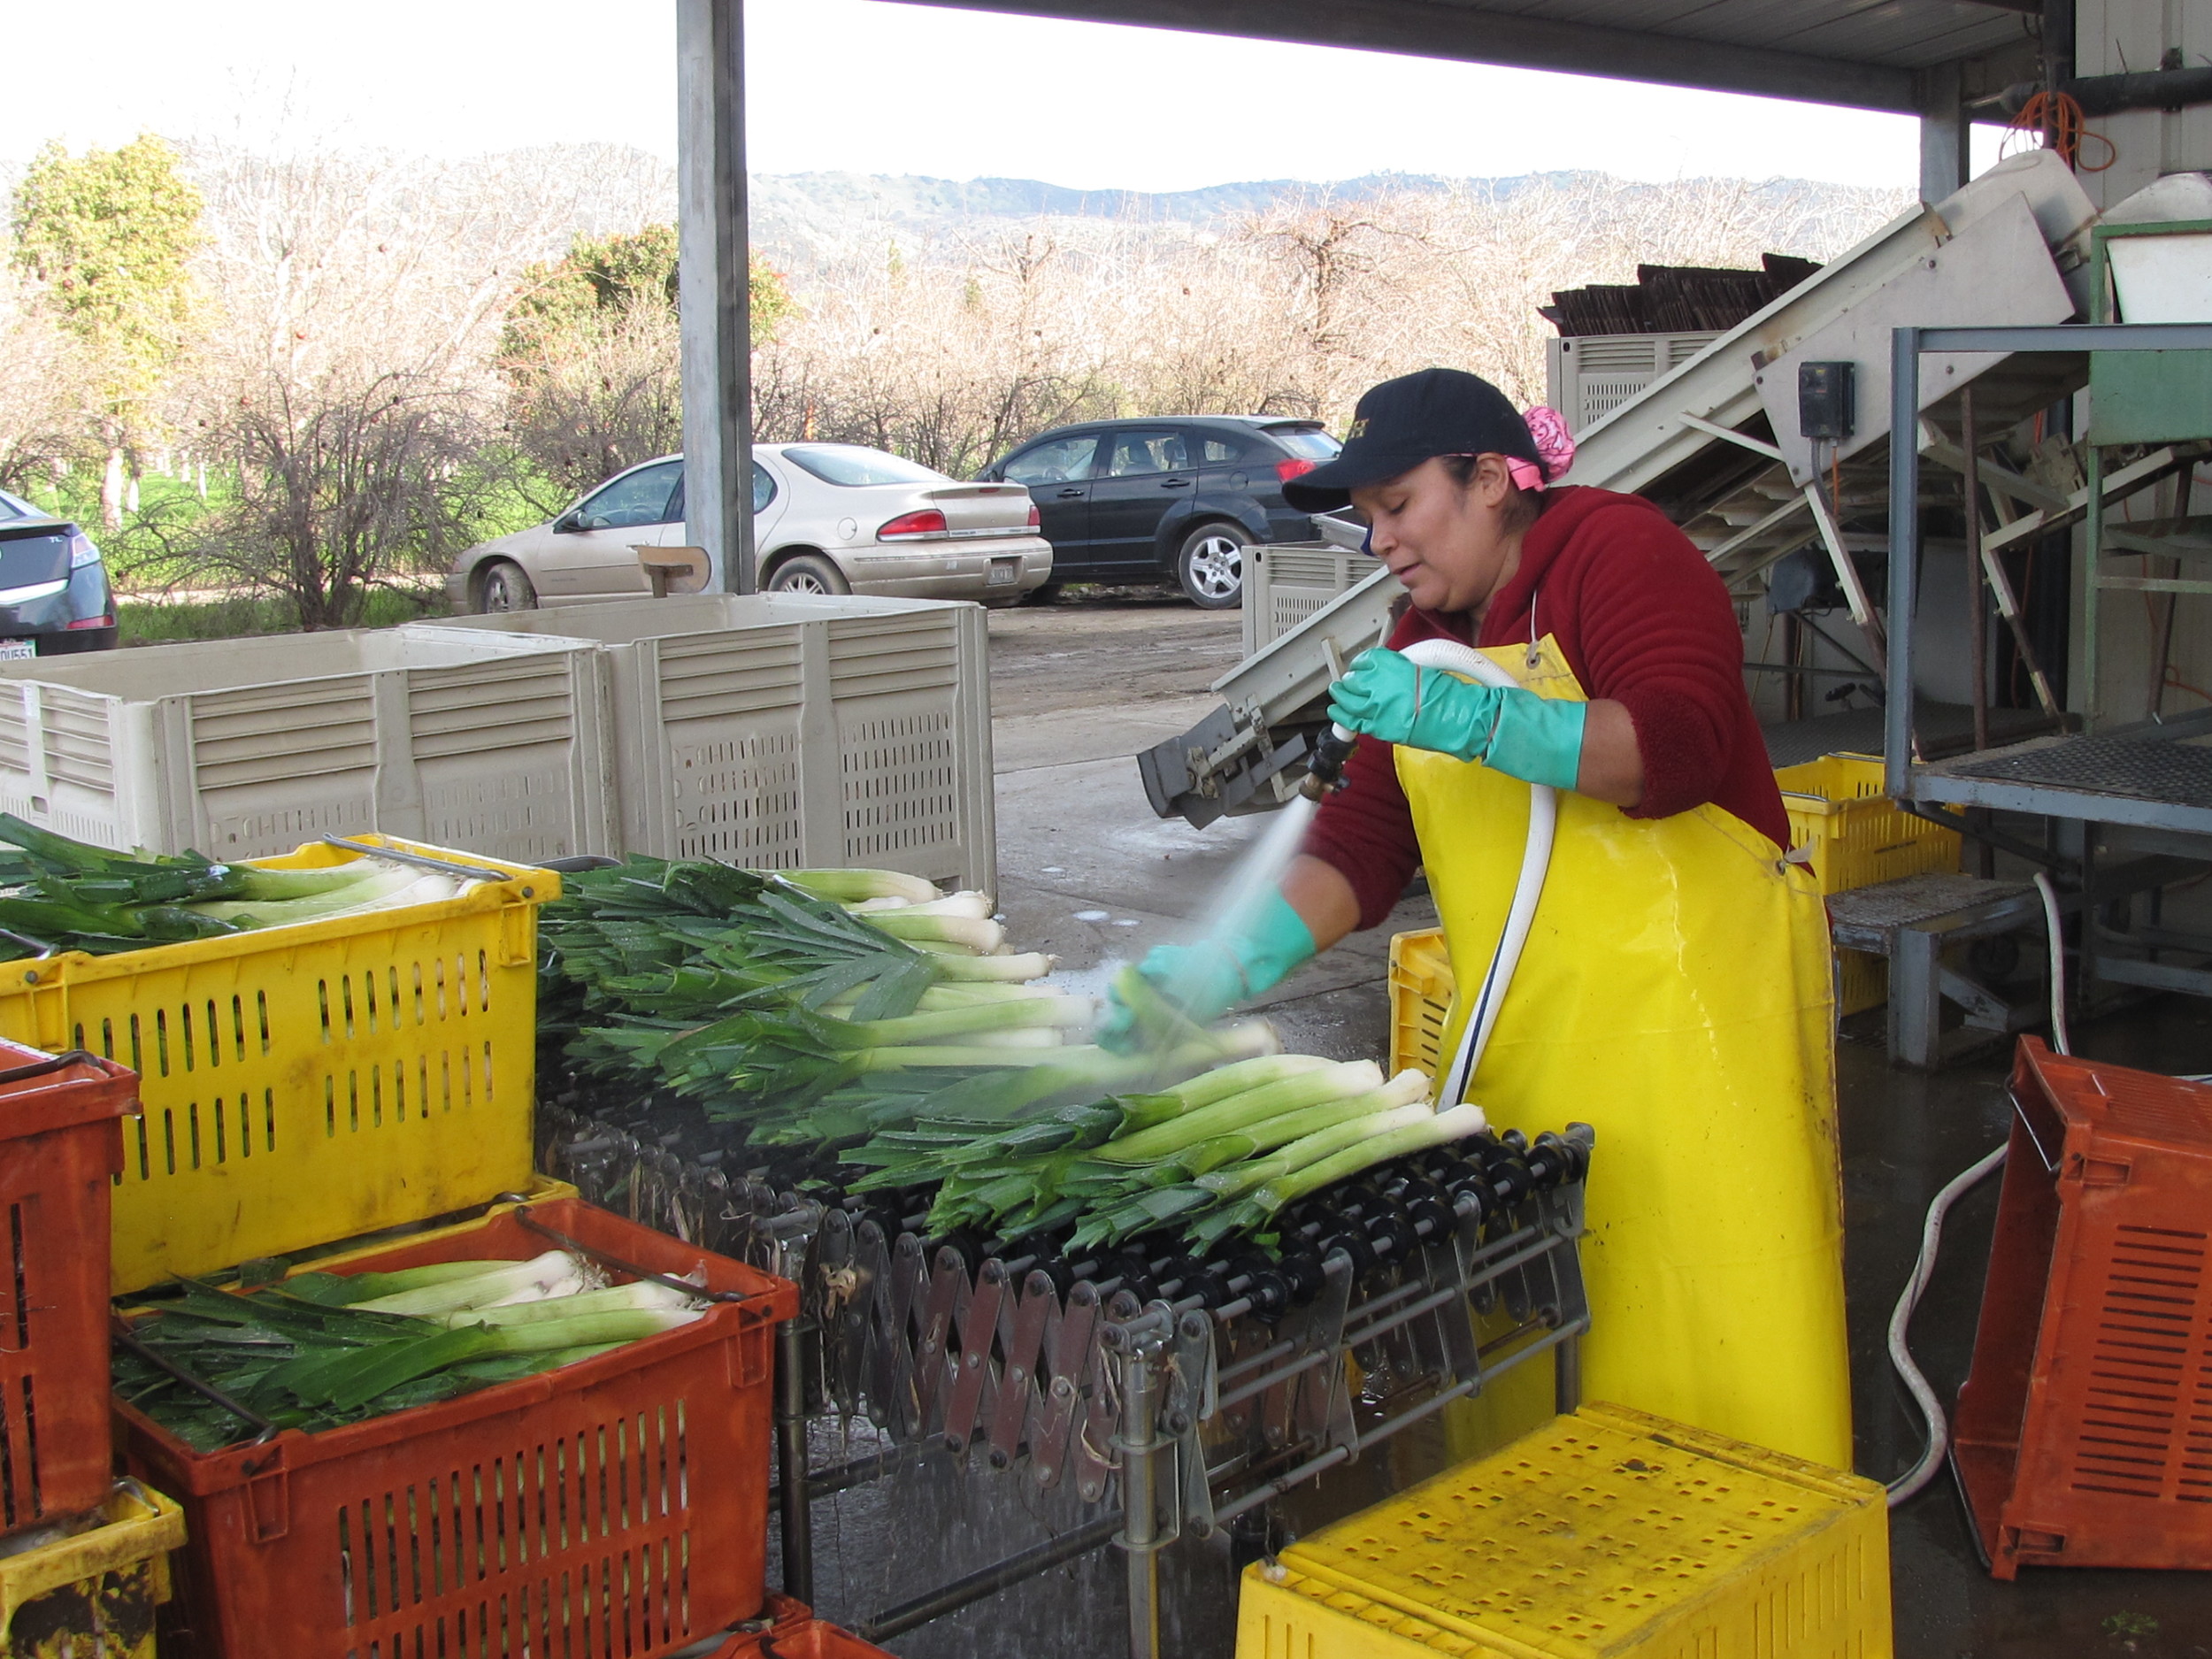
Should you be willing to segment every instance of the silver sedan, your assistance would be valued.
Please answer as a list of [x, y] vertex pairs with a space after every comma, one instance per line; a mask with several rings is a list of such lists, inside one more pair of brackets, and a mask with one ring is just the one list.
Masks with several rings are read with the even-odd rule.
[[[853, 444], [804, 443], [755, 445], [752, 500], [761, 590], [977, 600], [992, 605], [1014, 603], [1050, 580], [1052, 549], [1037, 533], [1038, 512], [1020, 484], [964, 483], [887, 452]], [[446, 580], [457, 612], [502, 611], [643, 595], [650, 591], [639, 549], [687, 546], [681, 456], [651, 460], [617, 475], [544, 524], [472, 547], [457, 560]]]

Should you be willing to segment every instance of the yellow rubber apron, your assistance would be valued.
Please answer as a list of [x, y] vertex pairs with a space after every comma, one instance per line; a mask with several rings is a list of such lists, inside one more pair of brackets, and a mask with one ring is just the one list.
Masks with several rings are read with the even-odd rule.
[[[1583, 1120], [1596, 1131], [1582, 1254], [1593, 1317], [1584, 1351], [1584, 1392], [1841, 1469], [1852, 1463], [1828, 940], [1824, 905], [1810, 875], [1757, 831], [1713, 804], [1662, 819], [1635, 819], [1603, 802], [1561, 790], [1555, 847], [1531, 934], [1468, 1094], [1497, 1128], [1537, 1132]], [[1395, 758], [1462, 991], [1481, 984], [1509, 910], [1528, 818], [1531, 786], [1481, 765], [1401, 745]], [[1552, 638], [1485, 651], [1524, 685], [1547, 697], [1582, 700], [1584, 693]], [[1537, 1399], [1531, 1374], [1487, 1409], [1494, 1414]], [[1464, 996], [1447, 1031], [1443, 1053], [1455, 1052]]]

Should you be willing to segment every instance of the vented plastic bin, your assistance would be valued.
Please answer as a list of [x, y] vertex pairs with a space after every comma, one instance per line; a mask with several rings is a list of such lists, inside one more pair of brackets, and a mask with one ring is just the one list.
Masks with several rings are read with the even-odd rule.
[[1516, 1659], [1580, 1655], [1591, 1659], [1708, 1659], [1750, 1655], [1886, 1659], [1893, 1651], [1885, 1491], [1877, 1483], [1615, 1405], [1593, 1405], [1286, 1548], [1276, 1564], [1255, 1563], [1242, 1578], [1236, 1659], [1409, 1659], [1435, 1654]]
[[772, 1594], [761, 1618], [749, 1622], [763, 1628], [742, 1630], [713, 1653], [712, 1659], [890, 1659], [885, 1651], [826, 1622], [814, 1618], [805, 1604]]
[[976, 604], [879, 597], [704, 595], [452, 619], [424, 627], [464, 637], [563, 638], [595, 643], [613, 716], [619, 843], [598, 849], [710, 859], [759, 869], [856, 865], [892, 869], [987, 891], [996, 883], [986, 613]]
[[111, 1456], [107, 1428], [109, 1233], [111, 1183], [122, 1165], [121, 1119], [136, 1111], [136, 1079], [122, 1066], [80, 1054], [56, 1058], [0, 1041], [0, 1222], [6, 1229], [0, 1264], [0, 1534], [91, 1510], [110, 1490]]
[[1251, 545], [1244, 549], [1244, 592], [1242, 603], [1242, 653], [1247, 659], [1307, 619], [1376, 571], [1378, 563], [1368, 555], [1319, 541]]
[[1578, 435], [1640, 395], [1650, 384], [1692, 359], [1720, 335], [1711, 332], [1671, 333], [1563, 337], [1547, 340], [1547, 402], [1560, 411], [1571, 431]]
[[169, 1555], [186, 1541], [184, 1513], [175, 1502], [130, 1479], [103, 1487], [100, 1525], [0, 1559], [0, 1659], [155, 1659], [155, 1609], [171, 1599]]
[[1955, 833], [1903, 811], [1884, 794], [1884, 764], [1878, 757], [1838, 754], [1775, 772], [1795, 846], [1808, 849], [1809, 867], [1824, 895], [1932, 871], [1956, 870], [1962, 838]]
[[313, 836], [379, 831], [495, 856], [534, 862], [605, 849], [611, 799], [593, 652], [575, 642], [409, 627], [275, 636], [33, 659], [0, 665], [0, 810], [96, 845], [243, 858], [285, 852]]
[[2011, 1086], [2016, 1108], [1971, 1369], [1955, 1414], [1953, 1462], [1993, 1574], [2010, 1580], [2023, 1565], [2212, 1570], [2212, 1088], [2165, 1076], [2055, 1055], [2030, 1036], [2019, 1041]]
[[287, 1431], [265, 1443], [196, 1454], [127, 1404], [115, 1406], [118, 1432], [131, 1471], [181, 1497], [191, 1529], [178, 1595], [192, 1651], [209, 1659], [334, 1659], [493, 1653], [656, 1659], [756, 1616], [763, 1606], [774, 1324], [796, 1311], [794, 1286], [572, 1198], [494, 1216], [474, 1228], [349, 1258], [349, 1270], [380, 1271], [465, 1258], [528, 1259], [555, 1244], [532, 1220], [615, 1260], [676, 1277], [703, 1267], [707, 1289], [744, 1294], [689, 1325], [550, 1372], [319, 1434]]
[[[498, 872], [447, 901], [104, 956], [79, 953], [0, 963], [0, 1036], [51, 1051], [81, 1048], [134, 1068], [144, 1112], [126, 1133], [122, 1173], [112, 1196], [111, 1285], [117, 1293], [467, 1208], [532, 1180], [538, 908], [560, 891], [555, 873], [373, 835], [361, 839]], [[319, 842], [266, 863], [281, 867], [326, 866], [357, 856]]]
[[1441, 928], [1404, 932], [1393, 936], [1389, 950], [1388, 976], [1391, 1022], [1390, 1071], [1393, 1075], [1408, 1067], [1417, 1067], [1434, 1078], [1441, 1069], [1440, 1047], [1454, 995], [1454, 975]]

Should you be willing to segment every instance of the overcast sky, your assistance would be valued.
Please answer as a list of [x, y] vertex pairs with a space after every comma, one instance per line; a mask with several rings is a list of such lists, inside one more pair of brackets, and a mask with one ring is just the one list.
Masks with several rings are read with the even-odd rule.
[[[1025, 177], [1076, 188], [1169, 190], [1258, 179], [1336, 180], [1379, 171], [1479, 177], [1580, 167], [1651, 180], [1695, 175], [1786, 176], [1903, 188], [1916, 179], [1915, 125], [1909, 119], [1580, 78], [1151, 30], [1001, 17], [864, 0], [749, 0], [749, 132], [752, 170]], [[96, 0], [35, 7], [18, 0], [6, 17], [12, 74], [0, 110], [0, 162], [20, 165], [47, 139], [113, 145], [147, 129], [174, 136], [223, 134], [457, 155], [557, 141], [610, 141], [673, 157], [673, 7], [664, 0], [382, 0], [374, 7], [281, 0]]]

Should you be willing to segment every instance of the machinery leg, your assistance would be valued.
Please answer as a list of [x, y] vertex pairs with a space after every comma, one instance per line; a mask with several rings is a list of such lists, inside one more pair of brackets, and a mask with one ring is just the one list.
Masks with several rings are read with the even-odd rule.
[[1941, 1065], [1941, 933], [1908, 926], [1895, 929], [1889, 963], [1889, 1056], [1891, 1062], [1932, 1071]]
[[813, 1598], [809, 1449], [805, 1409], [805, 1325], [795, 1317], [779, 1326], [775, 1377], [775, 1409], [778, 1441], [784, 1594], [811, 1606]]
[[1579, 1336], [1565, 1338], [1554, 1349], [1555, 1370], [1555, 1410], [1560, 1415], [1570, 1415], [1578, 1409], [1583, 1393]]
[[1132, 1345], [1118, 1359], [1123, 1396], [1121, 1432], [1118, 1443], [1121, 1459], [1124, 1502], [1123, 1531], [1118, 1540], [1127, 1556], [1129, 1651], [1132, 1659], [1160, 1659], [1157, 1554], [1162, 1543], [1158, 1529], [1155, 1459], [1162, 1445], [1156, 1426], [1158, 1379], [1151, 1352], [1142, 1345]]

